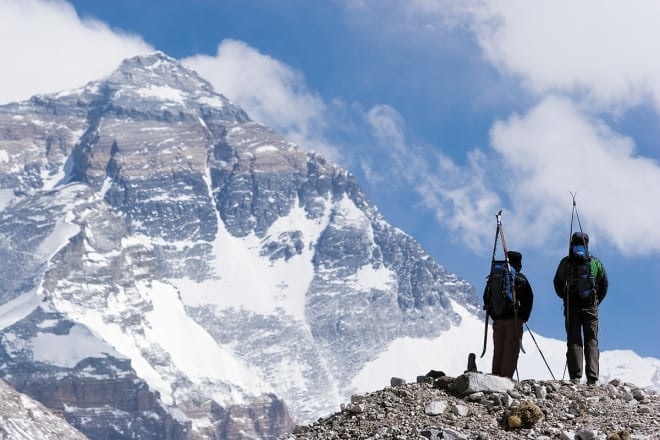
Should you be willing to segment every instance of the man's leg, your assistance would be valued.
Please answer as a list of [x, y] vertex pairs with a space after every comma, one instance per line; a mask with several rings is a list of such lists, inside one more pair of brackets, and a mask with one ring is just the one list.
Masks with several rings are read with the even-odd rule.
[[593, 384], [597, 382], [599, 377], [599, 358], [598, 335], [598, 310], [596, 306], [593, 309], [585, 310], [583, 314], [584, 352], [585, 350], [586, 370], [585, 369], [587, 380], [589, 384]]
[[506, 377], [513, 378], [517, 365], [520, 348], [520, 337], [522, 334], [522, 323], [513, 319], [505, 321], [506, 331], [502, 355], [500, 375]]
[[493, 349], [492, 370], [492, 374], [500, 376], [501, 374], [501, 365], [503, 353], [503, 349], [505, 333], [505, 329], [503, 325], [503, 321], [499, 320], [493, 320], [493, 324], [492, 328], [493, 332]]
[[577, 309], [570, 309], [567, 325], [567, 363], [570, 379], [579, 379], [582, 377], [583, 361], [583, 345], [581, 331], [581, 311]]

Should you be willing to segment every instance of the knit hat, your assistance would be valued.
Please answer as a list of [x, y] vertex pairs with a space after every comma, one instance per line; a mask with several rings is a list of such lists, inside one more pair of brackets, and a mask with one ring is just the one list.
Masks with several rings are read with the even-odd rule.
[[571, 241], [571, 245], [580, 244], [587, 244], [587, 246], [589, 242], [589, 238], [588, 234], [581, 232], [574, 232], [572, 236]]
[[510, 264], [519, 272], [522, 267], [522, 255], [520, 252], [514, 251], [508, 251], [507, 254], [508, 259]]

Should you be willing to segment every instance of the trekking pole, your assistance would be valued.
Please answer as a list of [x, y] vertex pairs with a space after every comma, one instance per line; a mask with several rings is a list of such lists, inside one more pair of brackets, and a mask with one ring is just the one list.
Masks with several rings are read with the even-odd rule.
[[[503, 210], [500, 210], [496, 215], [498, 226], [497, 224], [496, 230], [493, 249], [491, 265], [494, 260], [495, 262], [495, 257], [496, 253], [497, 243], [500, 231], [500, 220], [499, 218]], [[485, 327], [484, 334], [483, 349], [480, 358], [482, 358], [485, 354], [487, 346], [487, 338], [489, 318], [487, 309], [485, 315]], [[486, 305], [484, 303], [484, 309], [486, 309]]]
[[[568, 340], [569, 327], [570, 319], [569, 313], [570, 313], [569, 293], [568, 278], [565, 282], [564, 289], [565, 301], [564, 305], [565, 319], [565, 328], [567, 340]], [[570, 192], [572, 199], [572, 210], [570, 226], [569, 235], [569, 244], [568, 255], [570, 255], [573, 230], [573, 224], [575, 215], [577, 211], [575, 198], [577, 193]], [[564, 368], [562, 379], [564, 381], [567, 369], [568, 354], [567, 357]], [[579, 217], [578, 219], [578, 224], [580, 224]], [[579, 227], [581, 228], [581, 224]]]
[[525, 325], [542, 358], [544, 362], [550, 373], [553, 380], [556, 380], [554, 375], [548, 363], [535, 338], [532, 332], [527, 323], [525, 323]]
[[[578, 224], [582, 237], [583, 244], [585, 247], [585, 249], [587, 249], [587, 245], [582, 228], [580, 219], [575, 200], [575, 197], [577, 193], [569, 193], [572, 195], [573, 203], [573, 214], [574, 212], [576, 219], [577, 217]], [[571, 224], [571, 236], [572, 234], [572, 229], [573, 219], [572, 217]]]

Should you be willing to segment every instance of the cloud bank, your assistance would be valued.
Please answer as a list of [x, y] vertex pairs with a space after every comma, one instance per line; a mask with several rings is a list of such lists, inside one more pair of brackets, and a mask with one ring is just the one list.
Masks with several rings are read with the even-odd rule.
[[333, 158], [337, 157], [337, 152], [324, 137], [326, 106], [322, 98], [308, 88], [303, 74], [290, 66], [262, 53], [243, 42], [234, 40], [224, 40], [218, 45], [216, 56], [198, 55], [186, 58], [182, 62], [210, 81], [215, 88], [241, 107], [255, 120], [279, 131], [292, 141], [308, 148], [322, 152]]
[[0, 57], [3, 61], [3, 67], [0, 71], [0, 104], [27, 99], [36, 94], [54, 93], [62, 90], [76, 88], [110, 73], [126, 58], [155, 50], [138, 36], [111, 29], [103, 23], [96, 20], [80, 18], [71, 5], [63, 1], [51, 0], [2, 0], [0, 4]]
[[[641, 157], [634, 138], [609, 126], [607, 120], [619, 118], [627, 111], [651, 103], [660, 117], [660, 59], [650, 55], [660, 51], [660, 3], [644, 0], [633, 4], [609, 0], [534, 2], [519, 0], [483, 0], [460, 2], [444, 0], [416, 0], [404, 3], [361, 0], [358, 8], [349, 8], [355, 22], [357, 14], [379, 17], [386, 22], [405, 16], [407, 30], [400, 26], [401, 32], [423, 29], [440, 45], [445, 33], [457, 28], [470, 29], [485, 59], [501, 73], [502, 79], [517, 78], [533, 98], [530, 105], [522, 111], [502, 114], [493, 121], [489, 145], [464, 151], [467, 165], [462, 165], [442, 154], [432, 155], [430, 147], [423, 150], [427, 162], [410, 182], [423, 197], [427, 207], [452, 230], [471, 232], [460, 236], [472, 238], [466, 243], [475, 250], [484, 250], [491, 239], [482, 233], [484, 226], [477, 218], [490, 219], [500, 206], [514, 214], [508, 217], [527, 244], [541, 248], [553, 242], [555, 231], [565, 227], [571, 192], [576, 192], [582, 216], [590, 219], [589, 230], [627, 256], [646, 256], [660, 252], [660, 233], [655, 225], [660, 224], [660, 206], [649, 201], [659, 197], [660, 169], [657, 157]], [[392, 157], [418, 154], [418, 148], [391, 142], [385, 151]], [[412, 168], [419, 160], [398, 161]]]

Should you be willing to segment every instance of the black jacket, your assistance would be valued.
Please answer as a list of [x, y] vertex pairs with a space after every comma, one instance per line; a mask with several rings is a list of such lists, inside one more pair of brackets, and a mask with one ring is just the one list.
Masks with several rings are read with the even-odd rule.
[[[587, 302], [579, 300], [576, 296], [576, 284], [573, 273], [575, 271], [571, 270], [573, 258], [569, 255], [562, 258], [558, 266], [553, 282], [556, 295], [566, 301], [567, 292], [570, 297], [569, 302], [572, 307], [588, 306], [593, 304], [593, 299]], [[596, 257], [590, 254], [589, 259], [589, 265], [590, 271], [594, 278], [594, 289], [596, 304], [600, 304], [604, 299], [608, 291], [608, 278], [604, 267], [601, 261]]]

